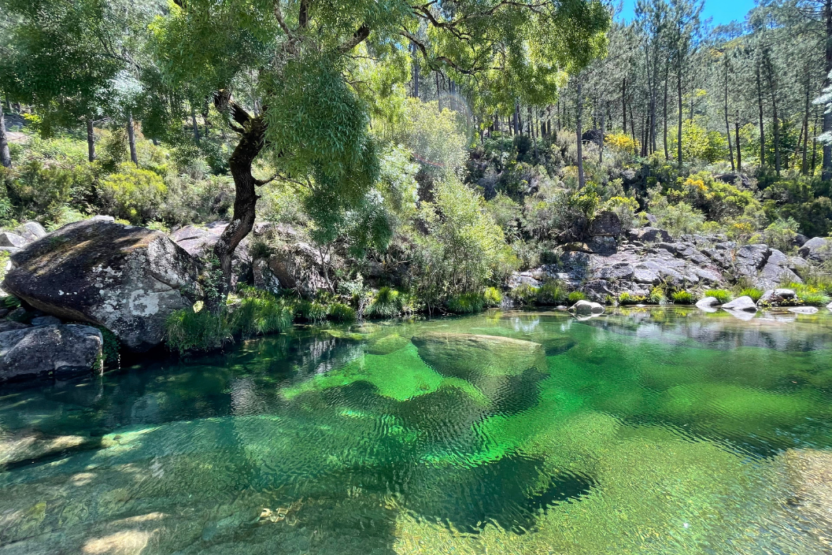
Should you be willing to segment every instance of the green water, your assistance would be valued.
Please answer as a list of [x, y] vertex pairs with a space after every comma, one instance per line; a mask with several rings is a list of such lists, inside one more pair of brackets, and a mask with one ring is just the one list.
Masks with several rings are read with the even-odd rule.
[[[787, 462], [790, 455], [832, 449], [832, 315], [758, 317], [749, 322], [687, 310], [623, 311], [582, 322], [561, 313], [492, 312], [475, 317], [298, 332], [241, 344], [228, 353], [182, 361], [155, 361], [106, 374], [102, 379], [7, 392], [0, 399], [0, 553], [287, 554], [639, 554], [830, 553], [830, 538], [818, 516], [831, 506], [808, 512], [801, 505], [802, 490]], [[469, 348], [434, 342], [432, 351], [415, 339], [430, 332], [493, 336]]]

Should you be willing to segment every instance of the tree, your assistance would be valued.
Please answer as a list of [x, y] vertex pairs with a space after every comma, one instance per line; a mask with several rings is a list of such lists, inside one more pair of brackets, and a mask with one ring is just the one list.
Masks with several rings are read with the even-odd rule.
[[[368, 105], [373, 92], [354, 80], [358, 55], [399, 61], [399, 53], [414, 45], [426, 69], [445, 72], [461, 83], [477, 78], [479, 85], [478, 105], [503, 106], [520, 95], [532, 100], [554, 96], [562, 71], [587, 64], [603, 47], [609, 15], [598, 0], [567, 0], [556, 3], [497, 0], [464, 0], [449, 5], [398, 0], [283, 1], [266, 2], [191, 0], [178, 2], [168, 16], [154, 24], [156, 60], [168, 83], [213, 96], [215, 106], [240, 138], [229, 162], [236, 189], [233, 217], [214, 250], [229, 286], [233, 251], [252, 229], [256, 213], [257, 188], [278, 177], [309, 189], [307, 209], [318, 223], [338, 219], [343, 210], [360, 202], [378, 175], [375, 143], [368, 131]], [[242, 75], [255, 80], [260, 102], [247, 106], [232, 94]], [[275, 171], [273, 177], [259, 178], [254, 175], [254, 164], [263, 154]]]

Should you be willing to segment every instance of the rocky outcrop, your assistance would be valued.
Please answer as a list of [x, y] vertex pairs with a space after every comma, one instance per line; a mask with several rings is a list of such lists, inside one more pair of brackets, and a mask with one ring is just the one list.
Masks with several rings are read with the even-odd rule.
[[199, 263], [164, 234], [143, 228], [117, 224], [104, 217], [70, 224], [47, 236], [12, 256], [13, 269], [6, 275], [3, 288], [35, 308], [66, 320], [85, 321], [104, 326], [112, 331], [129, 350], [143, 351], [163, 342], [165, 321], [172, 312], [191, 306], [198, 297]]
[[823, 263], [832, 260], [832, 240], [818, 237], [809, 240], [800, 248], [799, 253], [801, 257], [819, 263]]
[[620, 218], [613, 212], [605, 211], [600, 213], [595, 217], [590, 225], [589, 235], [593, 237], [616, 237], [622, 234], [624, 230]]
[[102, 353], [103, 339], [100, 330], [88, 326], [76, 325], [50, 325], [4, 332], [0, 333], [0, 381], [16, 381], [44, 377], [68, 377], [102, 372]]
[[[211, 223], [204, 227], [189, 225], [172, 232], [170, 236], [174, 242], [192, 256], [203, 261], [213, 254], [214, 247], [229, 223], [220, 221]], [[239, 284], [252, 284], [252, 262], [249, 250], [250, 241], [246, 237], [236, 248], [232, 258], [232, 286], [235, 287]]]
[[585, 292], [592, 301], [602, 302], [609, 296], [616, 298], [623, 293], [647, 297], [654, 286], [663, 285], [694, 291], [723, 287], [741, 280], [747, 281], [762, 289], [773, 289], [783, 281], [802, 283], [797, 271], [808, 263], [800, 257], [790, 257], [765, 245], [750, 245], [740, 246], [721, 237], [685, 236], [674, 242], [665, 231], [654, 228], [643, 228], [629, 231], [626, 240], [618, 242], [611, 238], [603, 243], [593, 243], [592, 252], [566, 252], [561, 256], [559, 264], [543, 266], [529, 271], [515, 273], [508, 282], [511, 289], [523, 285], [538, 287], [549, 280], [560, 280], [570, 288]]
[[430, 332], [413, 337], [411, 341], [417, 347], [420, 357], [437, 372], [447, 376], [465, 378], [489, 376], [517, 376], [532, 368], [542, 372], [547, 370], [544, 351], [542, 345], [532, 342], [497, 336]]

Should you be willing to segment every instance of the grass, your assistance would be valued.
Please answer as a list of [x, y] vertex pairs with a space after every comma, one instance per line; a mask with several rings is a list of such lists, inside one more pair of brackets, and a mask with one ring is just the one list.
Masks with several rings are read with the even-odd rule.
[[486, 306], [491, 307], [497, 307], [501, 306], [502, 302], [502, 294], [499, 289], [493, 287], [489, 287], [484, 290], [483, 296]]
[[480, 312], [485, 308], [486, 302], [483, 294], [473, 292], [458, 295], [451, 297], [446, 303], [446, 307], [449, 312], [456, 314], [471, 314]]
[[705, 297], [715, 298], [721, 304], [726, 304], [732, 300], [732, 295], [729, 291], [721, 289], [713, 289], [705, 292]]
[[300, 300], [295, 306], [295, 313], [300, 320], [311, 323], [320, 323], [327, 319], [327, 309], [325, 305], [316, 301]]
[[622, 305], [627, 305], [644, 304], [648, 302], [648, 298], [643, 296], [634, 295], [627, 292], [619, 294], [618, 302]]
[[588, 300], [585, 294], [576, 291], [569, 294], [568, 299], [569, 304], [572, 305], [578, 302], [584, 300]]
[[675, 304], [692, 304], [695, 302], [695, 298], [693, 294], [687, 291], [677, 291], [670, 296]]
[[515, 301], [523, 305], [532, 305], [537, 302], [538, 288], [532, 286], [527, 284], [522, 284], [510, 292], [510, 297]]
[[764, 292], [759, 289], [755, 288], [746, 288], [740, 291], [739, 296], [740, 297], [746, 296], [751, 298], [755, 303], [759, 301], [762, 296], [763, 296]]
[[657, 286], [651, 290], [650, 297], [650, 302], [654, 304], [661, 304], [667, 300], [666, 293], [661, 287]]
[[548, 281], [536, 290], [535, 302], [540, 305], [547, 306], [554, 306], [562, 304], [567, 301], [569, 294], [565, 287], [559, 282], [559, 281], [554, 280]]
[[400, 316], [402, 312], [402, 301], [400, 293], [396, 290], [389, 287], [382, 287], [375, 296], [370, 304], [365, 310], [365, 316], [372, 318], [392, 318]]
[[825, 306], [830, 303], [830, 296], [826, 294], [824, 289], [816, 285], [812, 285], [797, 283], [789, 283], [786, 287], [795, 291], [796, 296], [804, 305], [815, 306]]
[[342, 303], [334, 303], [328, 306], [327, 316], [330, 320], [341, 323], [347, 323], [354, 322], [357, 316], [354, 308]]
[[206, 310], [196, 312], [192, 309], [183, 309], [170, 315], [166, 323], [166, 341], [169, 349], [180, 354], [190, 351], [207, 351], [219, 349], [234, 339], [228, 327], [225, 313], [214, 314]]

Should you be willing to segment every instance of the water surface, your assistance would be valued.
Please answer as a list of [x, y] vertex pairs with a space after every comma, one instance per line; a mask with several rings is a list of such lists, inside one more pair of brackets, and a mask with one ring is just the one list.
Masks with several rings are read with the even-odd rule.
[[[327, 330], [306, 330], [244, 343], [224, 354], [145, 363], [109, 373], [100, 379], [13, 391], [0, 397], [0, 553], [287, 554], [548, 554], [829, 553], [832, 548], [819, 511], [803, 510], [806, 491], [789, 467], [789, 458], [832, 450], [832, 316], [761, 315], [749, 322], [682, 309], [634, 310], [578, 322], [564, 313], [493, 312], [469, 318], [371, 324]], [[492, 336], [482, 360], [461, 349], [430, 357], [410, 340], [429, 332]], [[500, 337], [540, 344], [540, 357], [527, 365]]]

